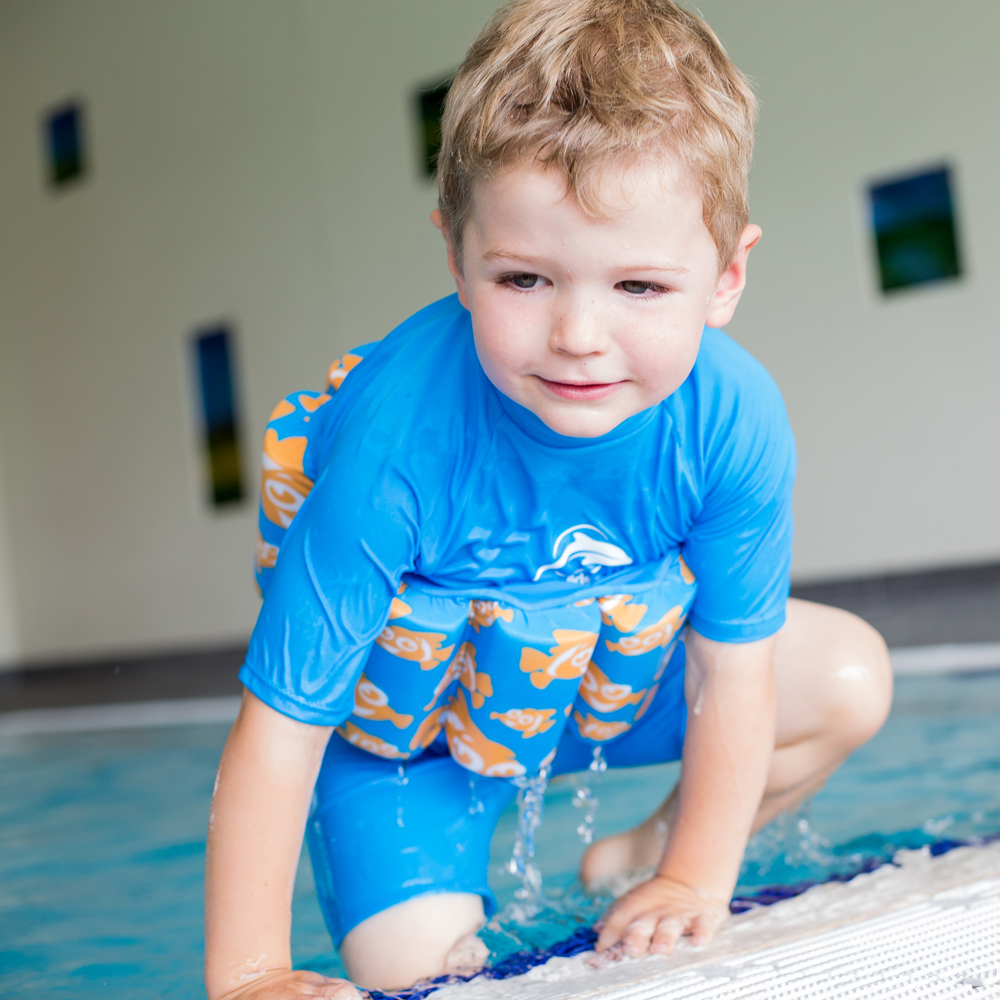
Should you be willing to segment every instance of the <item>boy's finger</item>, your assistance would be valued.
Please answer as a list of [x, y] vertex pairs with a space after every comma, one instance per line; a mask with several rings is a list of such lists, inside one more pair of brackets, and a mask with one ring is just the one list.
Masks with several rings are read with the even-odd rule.
[[652, 938], [657, 927], [657, 921], [655, 916], [643, 915], [630, 923], [625, 930], [622, 940], [626, 954], [630, 957], [636, 957], [645, 953], [648, 949]]
[[625, 929], [631, 921], [633, 914], [624, 908], [618, 908], [605, 915], [599, 933], [598, 941], [595, 946], [595, 950], [600, 953], [621, 940]]
[[691, 931], [692, 944], [699, 946], [707, 945], [712, 939], [717, 929], [725, 918], [716, 918], [700, 913], [692, 922]]
[[312, 986], [301, 992], [302, 1000], [306, 1000], [310, 997], [320, 997], [326, 1000], [362, 1000], [369, 997], [368, 993], [346, 981], [331, 981], [327, 984]]
[[685, 923], [682, 919], [672, 916], [668, 916], [660, 919], [657, 924], [649, 949], [650, 953], [661, 954], [672, 954], [680, 937], [685, 929]]

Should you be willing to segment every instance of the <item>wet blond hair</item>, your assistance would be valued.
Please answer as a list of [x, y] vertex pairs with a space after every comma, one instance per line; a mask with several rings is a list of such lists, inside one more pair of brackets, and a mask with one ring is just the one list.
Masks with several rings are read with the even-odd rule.
[[470, 49], [451, 86], [446, 103], [437, 175], [441, 216], [460, 260], [463, 228], [471, 211], [474, 183], [522, 162], [559, 167], [582, 210], [595, 217], [606, 214], [597, 192], [603, 170], [614, 163], [627, 166], [649, 156], [669, 157], [681, 162], [702, 191], [704, 221], [717, 247], [721, 271], [731, 263], [748, 218], [748, 179], [757, 104], [747, 80], [729, 58], [715, 34], [703, 20], [669, 0], [511, 0], [496, 12]]

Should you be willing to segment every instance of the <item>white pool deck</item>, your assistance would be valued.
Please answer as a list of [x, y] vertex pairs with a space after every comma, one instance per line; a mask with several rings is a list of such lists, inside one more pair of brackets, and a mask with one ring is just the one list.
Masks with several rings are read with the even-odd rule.
[[869, 1000], [1000, 997], [1000, 845], [960, 848], [934, 859], [925, 851], [900, 852], [899, 867], [887, 866], [845, 884], [834, 883], [818, 886], [795, 898], [731, 918], [708, 948], [697, 949], [683, 943], [673, 956], [629, 960], [595, 969], [593, 952], [571, 958], [555, 958], [521, 976], [505, 980], [478, 980], [446, 987], [433, 994], [434, 1000], [586, 1000], [744, 1000], [770, 998], [777, 1000]]

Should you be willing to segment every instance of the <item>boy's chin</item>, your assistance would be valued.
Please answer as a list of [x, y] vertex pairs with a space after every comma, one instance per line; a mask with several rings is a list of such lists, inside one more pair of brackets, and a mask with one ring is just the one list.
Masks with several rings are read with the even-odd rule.
[[632, 414], [628, 413], [621, 413], [617, 410], [568, 405], [564, 406], [555, 405], [532, 408], [535, 415], [544, 422], [549, 429], [562, 436], [581, 438], [597, 438], [611, 432]]

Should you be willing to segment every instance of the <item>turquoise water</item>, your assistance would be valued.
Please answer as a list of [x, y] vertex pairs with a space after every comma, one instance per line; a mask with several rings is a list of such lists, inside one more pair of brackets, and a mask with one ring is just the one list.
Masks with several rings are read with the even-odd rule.
[[[202, 875], [207, 808], [226, 726], [198, 726], [0, 738], [0, 995], [9, 998], [71, 1000], [202, 996]], [[808, 813], [787, 819], [763, 832], [750, 844], [739, 890], [820, 877], [905, 846], [986, 835], [1000, 830], [1000, 673], [969, 677], [900, 679], [893, 713], [879, 737], [853, 756], [815, 799]], [[530, 927], [507, 918], [486, 938], [501, 954], [522, 945], [545, 945], [565, 935], [576, 924], [563, 901], [576, 898], [572, 880], [584, 846], [576, 832], [585, 811], [574, 806], [575, 787], [569, 778], [554, 781], [546, 798], [545, 819], [537, 835], [537, 861], [556, 906]], [[600, 801], [595, 823], [596, 837], [633, 825], [658, 804], [676, 779], [676, 764], [604, 773], [592, 785]], [[293, 952], [296, 963], [329, 973], [340, 971], [315, 902], [308, 856], [303, 856], [293, 906]], [[494, 837], [491, 876], [502, 907], [512, 905], [518, 881], [504, 869], [514, 841], [516, 814], [507, 812]]]

